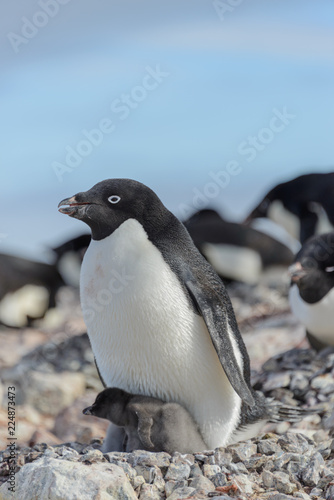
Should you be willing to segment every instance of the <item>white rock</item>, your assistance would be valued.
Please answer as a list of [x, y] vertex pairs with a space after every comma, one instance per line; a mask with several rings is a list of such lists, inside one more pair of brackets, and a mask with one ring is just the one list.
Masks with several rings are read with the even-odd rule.
[[46, 457], [42, 458], [26, 465], [19, 471], [16, 477], [16, 489], [15, 493], [8, 491], [8, 484], [4, 483], [0, 488], [0, 500], [15, 500], [19, 499], [30, 500], [58, 500], [62, 499], [71, 500], [91, 500], [95, 498], [106, 500], [113, 500], [118, 497], [124, 500], [137, 500], [137, 496], [134, 491], [122, 468], [110, 463], [102, 463], [89, 465]]

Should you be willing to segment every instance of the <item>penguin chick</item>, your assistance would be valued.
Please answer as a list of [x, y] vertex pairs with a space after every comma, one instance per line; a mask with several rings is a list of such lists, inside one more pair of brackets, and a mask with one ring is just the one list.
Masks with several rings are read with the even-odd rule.
[[334, 346], [334, 231], [332, 232], [310, 238], [296, 255], [294, 264], [289, 268], [291, 279], [291, 286], [289, 296], [290, 305], [293, 313], [306, 328], [307, 337], [312, 347], [318, 351], [329, 346]]
[[181, 453], [194, 453], [207, 448], [192, 417], [182, 406], [176, 403], [166, 403], [159, 399], [140, 395], [134, 395], [117, 388], [107, 388], [98, 394], [93, 405], [83, 410], [84, 415], [92, 415], [107, 419], [117, 426], [124, 428], [126, 436], [125, 451], [130, 452], [139, 449], [155, 452], [163, 451], [171, 454], [177, 451]]

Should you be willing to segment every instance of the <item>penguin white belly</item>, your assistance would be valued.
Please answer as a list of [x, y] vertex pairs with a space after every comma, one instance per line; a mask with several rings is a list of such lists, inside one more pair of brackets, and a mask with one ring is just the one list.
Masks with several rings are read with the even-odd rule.
[[294, 284], [290, 290], [289, 297], [291, 308], [296, 317], [305, 325], [306, 329], [318, 339], [324, 343], [331, 345], [334, 345], [334, 288], [328, 293], [318, 302], [314, 304], [307, 304], [300, 296], [298, 287]]
[[283, 204], [280, 200], [274, 200], [270, 205], [268, 211], [268, 217], [272, 220], [279, 225], [283, 226], [288, 233], [295, 239], [299, 240], [300, 228], [300, 220], [297, 216], [286, 209]]
[[[99, 241], [92, 240], [84, 258], [81, 274], [81, 302], [84, 316], [93, 350], [101, 374], [107, 386], [115, 386], [133, 393], [146, 394], [182, 404], [187, 408], [198, 423], [204, 439], [209, 449], [227, 444], [239, 420], [241, 401], [229, 382], [221, 365], [202, 317], [194, 313], [178, 279], [163, 258], [159, 250], [148, 240], [146, 232], [138, 221], [130, 218], [108, 237]], [[242, 365], [241, 355], [235, 342], [233, 342], [238, 363]]]
[[259, 281], [262, 270], [262, 262], [259, 253], [247, 247], [239, 247], [235, 245], [205, 243], [202, 247], [202, 251], [211, 264], [216, 270], [220, 274], [229, 278], [237, 280], [250, 284], [255, 284]]

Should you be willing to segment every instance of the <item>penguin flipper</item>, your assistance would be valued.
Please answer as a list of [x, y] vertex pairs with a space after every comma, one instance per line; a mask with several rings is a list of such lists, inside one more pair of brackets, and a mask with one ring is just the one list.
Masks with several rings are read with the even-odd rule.
[[142, 443], [147, 450], [151, 450], [154, 449], [154, 445], [151, 439], [151, 430], [153, 423], [153, 418], [149, 416], [144, 412], [142, 410], [139, 405], [131, 404], [128, 409], [132, 411], [137, 415], [138, 421], [138, 427], [137, 429], [139, 438]]
[[227, 377], [233, 388], [242, 400], [251, 407], [255, 404], [251, 389], [248, 385], [238, 364], [231, 338], [228, 332], [228, 328], [226, 316], [226, 307], [218, 293], [215, 293], [214, 296], [210, 295], [210, 303], [208, 302], [207, 297], [203, 290], [195, 279], [188, 275], [185, 281], [187, 289], [199, 312], [204, 320], [210, 335], [211, 339]]

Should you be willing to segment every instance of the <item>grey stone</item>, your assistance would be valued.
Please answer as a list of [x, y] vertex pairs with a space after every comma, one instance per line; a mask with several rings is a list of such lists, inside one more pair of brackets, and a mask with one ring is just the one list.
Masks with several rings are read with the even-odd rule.
[[288, 494], [293, 493], [297, 489], [296, 485], [290, 482], [289, 475], [283, 472], [275, 472], [273, 473], [269, 471], [265, 470], [262, 473], [262, 478], [264, 486], [268, 488], [273, 488], [277, 490], [281, 493]]
[[198, 464], [199, 463], [195, 463], [189, 468], [191, 469], [190, 474], [190, 478], [196, 477], [200, 475], [203, 475], [203, 473], [201, 469]]
[[290, 388], [294, 393], [297, 397], [304, 395], [307, 391], [309, 387], [309, 378], [298, 371], [297, 373], [296, 373], [292, 375], [290, 384]]
[[319, 376], [318, 376], [311, 380], [311, 387], [317, 390], [321, 393], [326, 395], [328, 394], [332, 394], [334, 391], [334, 382], [333, 375], [331, 374], [324, 374]]
[[247, 475], [243, 474], [241, 474], [233, 476], [233, 480], [234, 482], [238, 487], [241, 493], [243, 493], [247, 495], [249, 495], [253, 494], [253, 485]]
[[269, 374], [267, 379], [263, 385], [263, 386], [262, 390], [265, 392], [270, 391], [277, 388], [281, 388], [288, 387], [290, 383], [291, 378], [291, 374], [288, 372], [280, 372], [276, 373], [271, 373]]
[[156, 466], [155, 467], [151, 469], [151, 476], [152, 480], [151, 481], [156, 487], [159, 492], [164, 492], [165, 490], [165, 482], [162, 476], [162, 473], [160, 469]]
[[293, 454], [293, 456], [286, 466], [286, 471], [290, 474], [296, 479], [300, 479], [300, 474], [302, 469], [307, 466], [308, 462], [308, 457], [302, 455], [298, 456], [295, 455], [297, 454]]
[[314, 499], [323, 498], [324, 498], [324, 491], [319, 488], [313, 488], [310, 493], [310, 497]]
[[152, 483], [154, 478], [155, 471], [155, 467], [157, 466], [148, 466], [142, 465], [138, 465], [134, 467], [135, 471], [138, 476], [143, 476], [145, 480], [145, 482], [150, 483]]
[[165, 476], [165, 481], [171, 480], [180, 481], [188, 479], [190, 475], [190, 466], [187, 464], [181, 464], [183, 463], [177, 464], [171, 463], [169, 467]]
[[129, 480], [132, 481], [137, 475], [137, 474], [136, 470], [127, 463], [119, 460], [120, 461], [117, 461], [116, 465], [122, 468], [124, 471]]
[[171, 461], [174, 463], [186, 463], [190, 466], [192, 466], [194, 464], [195, 460], [193, 455], [189, 454], [182, 454], [178, 452], [177, 452], [173, 454]]
[[279, 438], [278, 443], [283, 450], [289, 452], [302, 454], [308, 451], [310, 444], [313, 444], [313, 442], [307, 439], [303, 434], [299, 433], [287, 433]]
[[157, 488], [154, 484], [147, 484], [145, 483], [140, 487], [139, 500], [160, 500], [161, 498], [160, 494]]
[[[171, 456], [164, 452], [155, 453], [139, 450], [137, 450], [132, 453], [128, 455], [128, 461], [133, 467], [139, 465], [152, 466], [156, 466], [162, 469], [163, 473], [166, 471], [170, 464]], [[122, 454], [126, 456], [128, 454]]]
[[331, 441], [329, 440], [325, 440], [318, 445], [316, 449], [322, 456], [325, 459], [329, 458], [332, 452], [331, 447]]
[[330, 485], [326, 490], [326, 500], [333, 500], [334, 498], [334, 484], [332, 485]]
[[294, 493], [294, 498], [300, 498], [304, 500], [311, 500], [311, 498], [307, 493], [300, 491]]
[[197, 477], [190, 480], [189, 486], [194, 488], [197, 490], [203, 490], [206, 494], [211, 491], [215, 491], [215, 485], [207, 478], [203, 476], [197, 476]]
[[272, 470], [279, 470], [286, 469], [288, 464], [294, 456], [294, 454], [290, 453], [281, 453], [277, 455], [277, 459], [276, 457], [273, 457], [272, 460], [274, 465], [274, 469]]
[[215, 452], [215, 463], [220, 466], [228, 466], [232, 461], [232, 453], [226, 452], [223, 450], [217, 449]]
[[204, 476], [209, 478], [210, 480], [211, 478], [211, 477], [220, 472], [221, 472], [221, 468], [217, 465], [204, 464], [203, 467], [203, 472]]
[[89, 500], [99, 497], [104, 500], [119, 498], [123, 500], [137, 500], [137, 496], [125, 475], [123, 470], [115, 465], [108, 463], [93, 464], [89, 467], [81, 463], [44, 457], [21, 468], [16, 477], [16, 490], [14, 494], [8, 491], [8, 486], [5, 482], [0, 488], [0, 499], [5, 500], [23, 499], [28, 500], [57, 500], [61, 499], [72, 500]]
[[178, 481], [170, 480], [165, 483], [165, 491], [167, 499], [176, 489], [178, 489], [183, 488], [187, 486], [187, 481], [183, 480], [184, 481]]
[[226, 475], [224, 473], [220, 472], [212, 476], [210, 476], [210, 480], [214, 485], [217, 489], [217, 487], [221, 487], [226, 485], [227, 481]]
[[196, 454], [194, 455], [195, 459], [196, 460], [203, 463], [209, 463], [209, 457], [203, 454]]
[[243, 442], [232, 445], [228, 447], [228, 451], [232, 453], [232, 458], [233, 462], [239, 462], [245, 460], [249, 458], [257, 453], [257, 446], [256, 444], [249, 441], [245, 441], [247, 442]]
[[282, 451], [280, 446], [274, 440], [270, 439], [265, 439], [267, 440], [262, 440], [258, 442], [257, 449], [258, 453], [264, 454], [267, 455], [272, 455], [281, 451]]
[[119, 460], [124, 460], [128, 457], [129, 460], [127, 461], [132, 464], [130, 457], [131, 456], [126, 453], [122, 452], [107, 452], [109, 453], [104, 453], [104, 458], [111, 463], [117, 464]]
[[236, 463], [231, 463], [228, 468], [230, 471], [230, 472], [235, 474], [242, 473], [248, 473], [247, 469], [243, 462], [240, 462]]
[[307, 465], [302, 471], [301, 477], [303, 482], [308, 486], [313, 487], [317, 486], [320, 479], [320, 475], [322, 468], [324, 464], [324, 459], [320, 453], [315, 453], [310, 460]]
[[321, 473], [321, 478], [317, 486], [322, 489], [326, 489], [329, 483], [333, 483], [334, 485], [334, 467], [329, 468], [325, 466], [323, 466]]
[[91, 463], [102, 462], [106, 462], [106, 459], [101, 451], [96, 449], [92, 449], [94, 450], [90, 450], [79, 458], [81, 462], [87, 461]]
[[252, 472], [253, 471], [261, 471], [263, 467], [266, 463], [267, 462], [267, 458], [261, 454], [257, 454], [244, 461], [244, 464], [247, 469], [248, 470]]
[[270, 495], [270, 500], [290, 500], [295, 498], [295, 497], [288, 495], [286, 495], [282, 493], [278, 493], [271, 496]]
[[185, 499], [192, 495], [196, 490], [194, 488], [188, 487], [181, 487], [183, 488], [178, 488], [175, 490], [173, 492], [168, 498], [170, 499], [168, 500], [178, 500]]
[[134, 489], [136, 490], [140, 488], [143, 483], [145, 483], [145, 480], [143, 476], [136, 475], [131, 481], [131, 483]]

